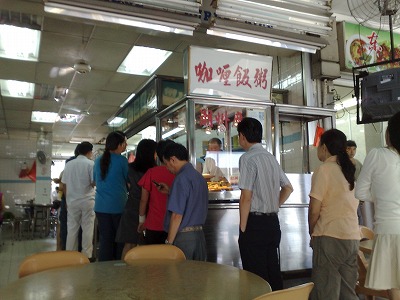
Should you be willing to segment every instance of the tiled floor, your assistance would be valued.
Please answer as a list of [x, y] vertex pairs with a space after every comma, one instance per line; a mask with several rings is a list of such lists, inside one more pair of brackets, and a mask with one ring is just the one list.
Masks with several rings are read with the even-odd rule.
[[52, 238], [36, 238], [32, 240], [30, 239], [23, 238], [19, 240], [12, 242], [10, 228], [3, 228], [2, 237], [2, 243], [0, 246], [0, 287], [7, 285], [10, 282], [18, 279], [18, 268], [21, 261], [27, 256], [34, 253], [46, 251], [54, 251], [56, 248], [56, 239]]

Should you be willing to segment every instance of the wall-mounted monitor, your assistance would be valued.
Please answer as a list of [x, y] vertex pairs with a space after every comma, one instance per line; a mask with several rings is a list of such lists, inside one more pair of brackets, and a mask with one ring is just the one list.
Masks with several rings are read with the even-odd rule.
[[358, 123], [370, 123], [386, 121], [393, 115], [400, 110], [400, 68], [393, 69], [389, 69], [373, 73], [361, 78], [361, 108], [362, 116]]

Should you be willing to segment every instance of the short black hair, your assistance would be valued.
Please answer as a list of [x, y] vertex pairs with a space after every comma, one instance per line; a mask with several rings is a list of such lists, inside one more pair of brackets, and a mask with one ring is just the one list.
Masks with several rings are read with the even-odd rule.
[[93, 146], [90, 142], [86, 141], [85, 141], [79, 144], [79, 154], [84, 155], [85, 155], [91, 151], [93, 150]]
[[168, 160], [173, 156], [174, 156], [179, 160], [184, 161], [188, 161], [189, 159], [189, 155], [188, 151], [182, 144], [176, 143], [170, 143], [165, 149], [163, 156], [163, 160], [167, 159]]
[[159, 159], [160, 160], [162, 161], [163, 160], [164, 152], [167, 146], [175, 142], [167, 138], [167, 140], [160, 140], [157, 145], [156, 152], [157, 155]]
[[248, 117], [246, 117], [242, 119], [242, 120], [238, 125], [237, 129], [238, 133], [241, 133], [246, 139], [249, 143], [260, 143], [262, 139], [262, 124], [256, 119]]
[[349, 147], [356, 147], [357, 149], [357, 143], [356, 145], [355, 141], [351, 140], [347, 140], [346, 144], [348, 148]]

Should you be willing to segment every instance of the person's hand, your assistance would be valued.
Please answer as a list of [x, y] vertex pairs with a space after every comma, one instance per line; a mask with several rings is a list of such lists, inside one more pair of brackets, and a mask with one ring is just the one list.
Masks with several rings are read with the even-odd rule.
[[144, 232], [145, 228], [144, 223], [139, 223], [137, 231], [139, 232], [137, 233], [140, 233]]
[[161, 183], [163, 182], [159, 183], [159, 186], [157, 186], [158, 191], [159, 191], [164, 194], [169, 194], [170, 188], [166, 183]]
[[313, 238], [311, 237], [310, 240], [309, 245], [312, 249], [313, 247]]

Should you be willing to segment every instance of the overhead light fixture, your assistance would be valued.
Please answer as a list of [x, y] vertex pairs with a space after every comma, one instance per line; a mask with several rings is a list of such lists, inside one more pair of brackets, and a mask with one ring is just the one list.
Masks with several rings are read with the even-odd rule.
[[217, 18], [229, 19], [241, 22], [252, 23], [256, 24], [260, 26], [265, 26], [288, 31], [296, 31], [300, 33], [308, 33], [327, 36], [332, 30], [331, 24], [332, 20], [329, 6], [322, 1], [318, 2], [310, 1], [261, 1], [239, 0], [219, 0], [217, 6], [216, 12]]
[[130, 52], [122, 63], [119, 67], [117, 71], [123, 73], [148, 76], [152, 75], [158, 68], [173, 52], [154, 48], [138, 46], [134, 46]]
[[58, 116], [57, 115], [56, 122], [65, 123], [79, 123], [84, 117], [84, 115], [82, 114], [62, 114]]
[[232, 21], [224, 20], [216, 20], [213, 27], [207, 30], [207, 34], [237, 40], [260, 44], [270, 46], [311, 53], [316, 53], [316, 51], [326, 46], [329, 43], [324, 39], [319, 37], [296, 33], [259, 26]]
[[125, 106], [135, 95], [135, 93], [132, 93], [120, 106], [121, 108]]
[[304, 52], [312, 53], [315, 54], [319, 47], [312, 47], [300, 44], [301, 43], [292, 43], [281, 41], [276, 39], [259, 37], [253, 35], [242, 33], [237, 33], [234, 31], [225, 30], [221, 29], [208, 29], [207, 34], [236, 40], [259, 44], [275, 47], [282, 48]]
[[[127, 14], [128, 12], [121, 10], [121, 13], [116, 13], [104, 11], [105, 7], [101, 7], [102, 11], [94, 7], [92, 9], [46, 1], [44, 9], [46, 13], [51, 13], [75, 17], [97, 21], [105, 22], [149, 29], [165, 32], [188, 35], [193, 35], [194, 27], [198, 25], [192, 22], [177, 22], [176, 19], [167, 20], [161, 17], [159, 21], [155, 15], [153, 20], [150, 16], [139, 17]], [[78, 5], [81, 3], [74, 3], [74, 5]]]
[[78, 144], [82, 143], [83, 142], [88, 142], [93, 143], [95, 142], [93, 138], [87, 137], [72, 137], [70, 141], [69, 142], [69, 143]]
[[33, 83], [20, 81], [10, 80], [0, 80], [1, 89], [1, 93], [3, 97], [22, 98], [28, 99], [32, 99], [34, 98], [34, 94], [35, 84]]
[[117, 117], [113, 117], [107, 120], [108, 126], [113, 127], [119, 127], [125, 123], [127, 122], [127, 118]]
[[53, 112], [46, 112], [36, 111], [32, 111], [31, 117], [31, 121], [33, 122], [48, 123], [55, 123], [58, 117], [58, 114]]
[[39, 46], [40, 42], [41, 31], [32, 29], [2, 24], [0, 27], [0, 57], [11, 59], [23, 60], [28, 61], [38, 61]]
[[162, 135], [162, 139], [165, 139], [185, 129], [181, 127], [177, 127], [163, 134]]
[[337, 112], [338, 111], [352, 107], [355, 107], [357, 105], [357, 101], [355, 97], [352, 98], [347, 100], [341, 100], [335, 103], [334, 108]]

